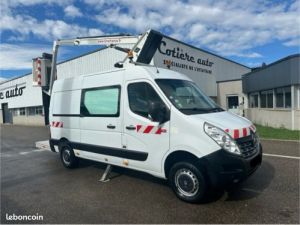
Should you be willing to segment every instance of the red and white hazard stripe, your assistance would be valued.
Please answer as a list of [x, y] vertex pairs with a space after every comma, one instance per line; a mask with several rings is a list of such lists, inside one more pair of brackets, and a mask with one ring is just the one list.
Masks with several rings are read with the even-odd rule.
[[161, 127], [157, 127], [150, 125], [146, 126], [142, 125], [138, 125], [136, 126], [136, 130], [138, 133], [149, 134], [159, 134], [166, 133], [166, 129], [164, 129]]
[[37, 82], [40, 87], [41, 83], [41, 60], [39, 57], [37, 60], [36, 70], [37, 74]]
[[51, 125], [52, 127], [63, 128], [63, 122], [52, 121]]
[[253, 125], [251, 125], [250, 128], [255, 134], [256, 131], [256, 127]]
[[254, 125], [250, 125], [252, 126], [238, 129], [225, 129], [225, 133], [226, 132], [232, 137], [235, 139], [236, 139], [248, 136], [251, 134], [251, 131], [255, 133], [256, 131], [256, 129]]

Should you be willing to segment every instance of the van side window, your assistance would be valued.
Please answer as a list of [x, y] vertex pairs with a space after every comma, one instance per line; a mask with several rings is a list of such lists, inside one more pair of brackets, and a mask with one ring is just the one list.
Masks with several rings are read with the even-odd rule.
[[128, 94], [129, 106], [132, 112], [133, 112], [141, 116], [145, 117], [149, 119], [149, 109], [148, 111], [149, 102], [159, 102], [163, 104], [164, 104], [156, 92], [151, 85], [145, 82], [136, 82], [138, 83], [133, 83], [128, 85]]
[[118, 117], [119, 115], [120, 101], [120, 86], [112, 86], [110, 87], [97, 88], [87, 89], [83, 90], [81, 101], [81, 114], [84, 116], [88, 116], [111, 117]]

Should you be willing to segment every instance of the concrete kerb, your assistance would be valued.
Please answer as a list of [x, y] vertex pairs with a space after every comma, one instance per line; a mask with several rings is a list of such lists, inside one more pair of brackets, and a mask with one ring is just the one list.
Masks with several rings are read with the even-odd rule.
[[264, 138], [260, 138], [260, 140], [265, 141], [272, 141], [287, 142], [295, 142], [300, 144], [300, 140], [292, 140], [278, 139], [272, 139]]
[[43, 141], [41, 141], [35, 142], [35, 146], [37, 149], [41, 149], [50, 150], [48, 151], [52, 150], [50, 148], [49, 141], [47, 140]]

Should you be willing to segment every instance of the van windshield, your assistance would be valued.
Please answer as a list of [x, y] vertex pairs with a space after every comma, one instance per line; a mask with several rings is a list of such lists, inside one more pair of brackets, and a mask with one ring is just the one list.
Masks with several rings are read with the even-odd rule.
[[156, 79], [155, 81], [175, 107], [183, 113], [189, 115], [195, 114], [208, 113], [224, 111], [218, 105], [214, 103], [212, 99], [205, 95], [196, 84], [190, 81], [185, 80], [169, 79]]

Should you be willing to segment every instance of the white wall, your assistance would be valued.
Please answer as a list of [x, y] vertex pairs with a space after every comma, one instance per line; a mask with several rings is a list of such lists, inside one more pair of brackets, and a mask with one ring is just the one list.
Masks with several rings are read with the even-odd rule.
[[268, 126], [276, 128], [284, 128], [292, 130], [293, 128], [293, 124], [292, 126], [293, 120], [294, 122], [294, 130], [300, 130], [300, 110], [295, 110], [294, 116], [294, 120], [293, 119], [291, 110], [283, 109], [270, 109], [254, 108], [250, 108], [246, 110], [246, 117], [252, 121], [253, 122], [264, 126]]
[[[43, 105], [42, 100], [42, 91], [40, 87], [33, 87], [32, 84], [32, 74], [30, 74], [4, 83], [0, 85], [0, 109], [2, 109], [2, 103], [8, 103], [8, 108], [17, 108], [35, 106], [39, 106]], [[7, 93], [11, 94], [12, 89], [15, 92], [16, 85], [18, 89], [19, 89], [23, 87], [26, 87], [22, 89], [22, 95], [17, 96], [13, 97], [7, 98]], [[20, 94], [20, 91], [18, 91], [18, 94]]]
[[30, 126], [45, 126], [45, 122], [44, 117], [43, 115], [37, 115], [33, 116], [14, 116], [13, 119], [13, 124], [23, 125]]

